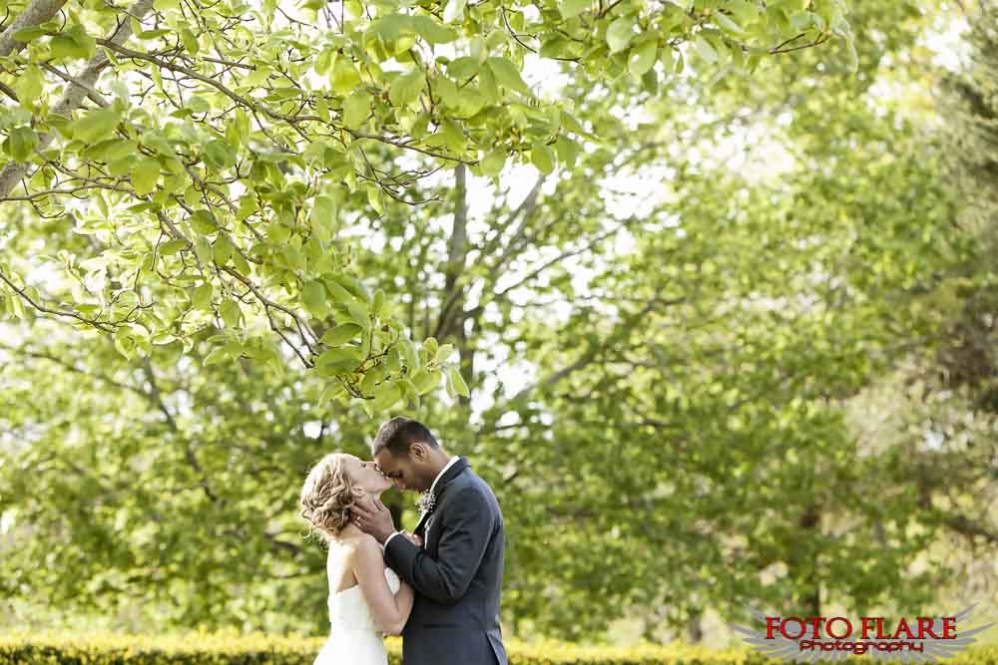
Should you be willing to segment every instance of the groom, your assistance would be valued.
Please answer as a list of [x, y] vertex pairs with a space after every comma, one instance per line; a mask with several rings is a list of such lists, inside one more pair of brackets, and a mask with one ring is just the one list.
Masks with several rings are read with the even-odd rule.
[[384, 544], [385, 563], [417, 591], [413, 608], [403, 632], [403, 665], [509, 665], [501, 637], [499, 615], [504, 556], [504, 523], [498, 503], [490, 487], [472, 471], [466, 458], [446, 454], [423, 423], [398, 416], [381, 426], [372, 446], [373, 458], [382, 472], [401, 490], [423, 491], [421, 516], [415, 532], [425, 544], [422, 549], [394, 526], [389, 510], [378, 501], [374, 509], [356, 505], [351, 508], [354, 524]]

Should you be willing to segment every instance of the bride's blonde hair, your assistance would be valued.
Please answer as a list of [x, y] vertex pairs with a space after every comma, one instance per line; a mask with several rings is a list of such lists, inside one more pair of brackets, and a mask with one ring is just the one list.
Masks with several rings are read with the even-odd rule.
[[350, 523], [350, 508], [363, 491], [355, 485], [348, 472], [346, 461], [350, 455], [343, 453], [331, 453], [322, 458], [310, 471], [301, 490], [300, 501], [301, 514], [326, 542], [332, 540]]

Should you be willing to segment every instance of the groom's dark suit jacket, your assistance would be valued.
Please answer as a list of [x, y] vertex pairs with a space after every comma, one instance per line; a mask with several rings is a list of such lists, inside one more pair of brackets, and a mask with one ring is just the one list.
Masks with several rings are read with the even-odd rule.
[[403, 632], [403, 665], [508, 665], [499, 623], [500, 601], [504, 559], [504, 523], [496, 497], [489, 486], [471, 470], [466, 459], [460, 458], [438, 480], [434, 489], [435, 507], [422, 517], [415, 533], [423, 538], [425, 548], [421, 549], [402, 536], [391, 538], [385, 546], [385, 561], [416, 591], [413, 609]]

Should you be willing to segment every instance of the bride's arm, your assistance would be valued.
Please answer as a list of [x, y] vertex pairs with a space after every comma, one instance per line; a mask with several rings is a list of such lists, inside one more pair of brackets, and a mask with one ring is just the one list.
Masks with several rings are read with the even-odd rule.
[[398, 592], [396, 592], [395, 597], [398, 608], [403, 617], [401, 626], [398, 632], [390, 633], [396, 635], [401, 634], [402, 630], [406, 623], [413, 607], [415, 593], [412, 587], [403, 580], [400, 579], [400, 586]]
[[353, 558], [352, 567], [362, 594], [376, 623], [383, 632], [396, 635], [402, 632], [412, 608], [413, 600], [413, 591], [408, 585], [402, 584], [397, 594], [392, 593], [385, 576], [385, 566], [381, 547], [373, 537], [363, 537], [356, 549]]

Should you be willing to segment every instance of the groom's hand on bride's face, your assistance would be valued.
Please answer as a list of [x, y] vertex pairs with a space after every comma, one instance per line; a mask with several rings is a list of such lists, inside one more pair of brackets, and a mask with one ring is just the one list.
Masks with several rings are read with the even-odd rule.
[[351, 519], [360, 529], [373, 536], [378, 542], [383, 544], [388, 537], [395, 531], [393, 520], [389, 511], [380, 500], [375, 499], [373, 504], [357, 503], [351, 506]]

